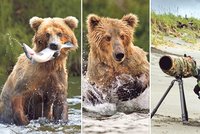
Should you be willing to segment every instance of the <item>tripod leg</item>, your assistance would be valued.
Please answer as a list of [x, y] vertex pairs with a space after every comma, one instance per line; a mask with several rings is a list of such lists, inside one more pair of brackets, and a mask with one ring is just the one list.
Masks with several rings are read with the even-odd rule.
[[151, 119], [157, 111], [159, 107], [165, 98], [172, 87], [173, 87], [174, 83], [176, 80], [173, 80], [168, 88], [158, 103], [151, 113]]
[[186, 104], [184, 92], [183, 83], [182, 79], [178, 79], [180, 94], [181, 107], [182, 117], [182, 121], [183, 123], [187, 123], [188, 119], [188, 114]]

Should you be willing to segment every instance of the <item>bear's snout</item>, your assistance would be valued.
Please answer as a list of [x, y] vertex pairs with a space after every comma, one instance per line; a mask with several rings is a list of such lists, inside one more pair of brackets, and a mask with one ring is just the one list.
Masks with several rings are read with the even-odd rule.
[[54, 43], [50, 43], [49, 46], [50, 49], [54, 50], [58, 50], [59, 48], [58, 44]]
[[123, 52], [117, 52], [119, 53], [114, 53], [114, 59], [119, 62], [123, 61], [124, 57], [125, 56]]
[[124, 53], [120, 52], [116, 54], [115, 53], [115, 57], [117, 61], [122, 61], [122, 60], [124, 57]]
[[117, 62], [122, 62], [125, 56], [125, 54], [123, 46], [119, 41], [115, 41], [114, 45], [113, 46], [113, 54], [114, 60], [119, 61]]

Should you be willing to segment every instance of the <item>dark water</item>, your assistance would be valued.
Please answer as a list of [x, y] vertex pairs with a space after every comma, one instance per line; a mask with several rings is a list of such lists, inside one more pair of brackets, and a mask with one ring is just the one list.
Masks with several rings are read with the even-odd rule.
[[49, 123], [45, 122], [45, 119], [42, 119], [31, 121], [29, 125], [25, 126], [21, 126], [11, 125], [0, 124], [0, 134], [44, 134], [77, 134], [81, 133], [81, 91], [80, 84], [81, 82], [80, 77], [69, 77], [68, 100], [67, 98], [69, 110], [68, 112], [69, 114], [69, 120], [67, 124], [58, 123], [58, 124]]

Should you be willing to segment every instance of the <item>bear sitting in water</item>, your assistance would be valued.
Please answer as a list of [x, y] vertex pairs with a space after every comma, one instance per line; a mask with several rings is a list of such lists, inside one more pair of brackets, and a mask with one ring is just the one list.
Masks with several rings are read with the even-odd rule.
[[[68, 54], [71, 49], [65, 48], [60, 51], [60, 55], [53, 60], [42, 63], [36, 63], [32, 64], [30, 60], [23, 54], [19, 57], [17, 62], [7, 80], [3, 88], [0, 99], [0, 118], [2, 122], [9, 123], [14, 123], [18, 125], [24, 125], [28, 124], [30, 120], [39, 118], [43, 116], [50, 120], [62, 120], [67, 121], [68, 117], [68, 111], [66, 102], [67, 88], [68, 84], [67, 81], [68, 77], [68, 73], [66, 69], [66, 63]], [[39, 52], [52, 45], [65, 44], [66, 42], [70, 42], [75, 45], [73, 49], [78, 47], [77, 40], [73, 31], [78, 25], [78, 20], [74, 17], [69, 16], [65, 18], [44, 18], [34, 17], [30, 20], [30, 24], [31, 28], [36, 32], [32, 40], [33, 42], [33, 49], [35, 52]]]

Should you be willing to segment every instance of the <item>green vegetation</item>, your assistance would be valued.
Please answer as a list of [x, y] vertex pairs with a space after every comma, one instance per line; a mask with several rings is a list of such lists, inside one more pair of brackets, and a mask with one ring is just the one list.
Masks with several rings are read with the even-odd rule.
[[151, 15], [151, 22], [152, 36], [151, 34], [152, 40], [152, 44], [156, 46], [156, 45], [160, 45], [168, 43], [170, 46], [170, 42], [165, 42], [163, 39], [164, 35], [165, 36], [177, 37], [180, 38], [186, 42], [195, 44], [196, 42], [197, 44], [197, 40], [200, 36], [200, 22], [198, 19], [192, 18], [184, 18], [180, 16], [176, 16], [172, 14], [157, 14], [154, 12], [152, 12]]
[[123, 17], [123, 15], [130, 13], [133, 13], [137, 15], [140, 21], [138, 27], [137, 27], [134, 39], [134, 44], [141, 47], [142, 48], [146, 51], [148, 52], [149, 50], [149, 0], [83, 0], [83, 47], [84, 54], [83, 52], [83, 57], [86, 58], [88, 53], [88, 44], [86, 36], [87, 32], [86, 23], [86, 19], [88, 15], [89, 14], [93, 13], [98, 15], [100, 16], [116, 18], [120, 18], [119, 19]]
[[[35, 32], [30, 28], [29, 23], [29, 19], [34, 16], [43, 17], [59, 17], [74, 16], [78, 18], [81, 23], [81, 0], [25, 0], [0, 0], [0, 35], [0, 43], [1, 41], [0, 50], [0, 86], [4, 83], [16, 62], [19, 55], [23, 52], [21, 48], [17, 42], [11, 39], [12, 38], [16, 39], [21, 43], [25, 43], [31, 46], [31, 40]], [[134, 0], [83, 0], [83, 36], [84, 57], [86, 57], [88, 48], [86, 35], [87, 31], [85, 24], [86, 19], [87, 15], [91, 13], [95, 13], [101, 16], [105, 16], [117, 18], [121, 18], [124, 14], [133, 13], [138, 15], [140, 22], [135, 34], [135, 40], [134, 44], [142, 47], [145, 51], [149, 51], [149, 0], [132, 1]], [[75, 75], [80, 75], [81, 47], [77, 51], [70, 54], [69, 61], [68, 63], [70, 75], [77, 76]], [[74, 31], [79, 41], [79, 47], [81, 44], [81, 26], [79, 22], [79, 28]]]
[[[74, 16], [78, 18], [80, 23], [81, 15], [81, 0], [28, 0], [30, 1], [24, 0], [0, 0], [0, 38], [1, 45], [0, 46], [0, 86], [4, 83], [16, 62], [18, 56], [23, 52], [21, 48], [18, 43], [11, 38], [17, 39], [20, 43], [25, 43], [31, 45], [31, 41], [34, 34], [34, 31], [30, 28], [29, 23], [29, 19], [34, 16], [43, 17], [41, 18], [50, 17], [61, 17], [63, 18], [67, 16]], [[70, 54], [69, 61], [68, 63], [70, 75], [80, 75], [80, 65], [81, 57], [80, 59], [81, 53], [81, 46], [77, 51]], [[77, 36], [79, 43], [79, 47], [81, 43], [81, 26], [79, 22], [79, 28], [75, 30], [75, 35]]]

